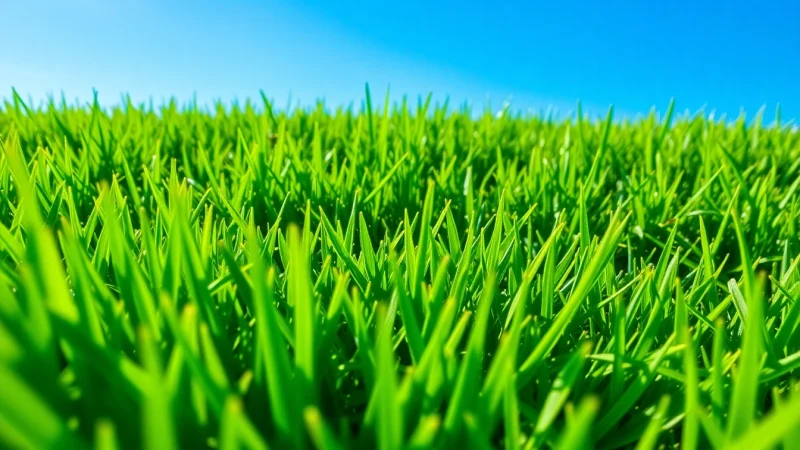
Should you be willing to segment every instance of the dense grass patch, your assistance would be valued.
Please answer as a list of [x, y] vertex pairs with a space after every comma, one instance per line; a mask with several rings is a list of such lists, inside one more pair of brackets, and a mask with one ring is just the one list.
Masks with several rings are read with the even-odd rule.
[[650, 116], [635, 122], [582, 118], [560, 121], [493, 112], [449, 111], [423, 101], [374, 110], [368, 96], [363, 111], [311, 109], [278, 113], [267, 101], [207, 111], [170, 104], [157, 109], [129, 104], [113, 109], [55, 104], [32, 110], [16, 96], [0, 109], [0, 444], [4, 448], [382, 448], [602, 448], [676, 446], [687, 448], [797, 448], [800, 443], [800, 258], [800, 136], [788, 127], [690, 117]]

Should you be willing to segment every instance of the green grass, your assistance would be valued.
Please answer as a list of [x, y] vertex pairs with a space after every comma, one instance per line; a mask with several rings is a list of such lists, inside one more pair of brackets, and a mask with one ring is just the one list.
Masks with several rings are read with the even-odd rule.
[[0, 448], [318, 448], [323, 449], [530, 448], [800, 448], [800, 135], [789, 125], [672, 114], [633, 121], [582, 117], [564, 120], [433, 106], [429, 100], [377, 108], [368, 100], [358, 111], [315, 108], [281, 113], [266, 100], [207, 110], [171, 103], [156, 109], [127, 103], [112, 109], [55, 102], [33, 109], [15, 94], [0, 110]]

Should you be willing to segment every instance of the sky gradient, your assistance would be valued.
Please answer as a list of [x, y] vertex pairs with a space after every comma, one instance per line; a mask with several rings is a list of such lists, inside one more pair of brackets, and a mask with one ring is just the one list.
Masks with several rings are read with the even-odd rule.
[[140, 0], [96, 1], [27, 0], [0, 4], [0, 95], [8, 99], [12, 87], [37, 102], [63, 91], [68, 99], [90, 100], [95, 87], [104, 105], [118, 102], [122, 93], [129, 93], [135, 101], [160, 100], [173, 96], [185, 102], [193, 97], [206, 104], [216, 99], [257, 98], [261, 88], [280, 106], [290, 101], [306, 106], [323, 97], [329, 107], [362, 103], [364, 82], [369, 82], [376, 98], [381, 98], [389, 85], [394, 99], [433, 92], [437, 100], [449, 96], [453, 105], [467, 101], [479, 110], [489, 101], [496, 110], [509, 99], [514, 109], [539, 111], [551, 106], [568, 113], [579, 98], [588, 110], [599, 114], [612, 103], [621, 117], [645, 113], [654, 105], [662, 111], [674, 96], [679, 111], [714, 111], [736, 117], [743, 107], [751, 118], [766, 105], [765, 119], [771, 120], [780, 101], [784, 119], [800, 116], [800, 4], [789, 2], [697, 1], [645, 2], [633, 1], [491, 2], [400, 2], [264, 1], [201, 2]]

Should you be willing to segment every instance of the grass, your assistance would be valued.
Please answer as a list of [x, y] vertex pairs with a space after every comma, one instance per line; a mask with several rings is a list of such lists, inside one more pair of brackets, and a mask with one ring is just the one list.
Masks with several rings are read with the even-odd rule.
[[661, 120], [654, 113], [637, 121], [576, 117], [564, 120], [433, 106], [429, 99], [375, 109], [368, 98], [361, 111], [314, 108], [287, 113], [275, 110], [267, 100], [208, 111], [171, 102], [161, 107], [49, 104], [33, 109], [15, 94], [0, 110], [0, 444], [5, 448], [318, 448], [323, 449], [530, 448], [800, 448], [800, 235], [800, 135], [788, 125], [674, 115], [672, 105]]

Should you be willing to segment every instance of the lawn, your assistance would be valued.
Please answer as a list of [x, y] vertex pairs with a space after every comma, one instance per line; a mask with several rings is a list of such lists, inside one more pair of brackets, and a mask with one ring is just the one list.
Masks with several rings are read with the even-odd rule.
[[310, 449], [545, 448], [800, 448], [800, 132], [790, 123], [762, 123], [760, 114], [737, 118], [666, 111], [633, 120], [577, 113], [565, 119], [431, 103], [430, 96], [394, 104], [371, 99], [369, 91], [359, 107], [279, 110], [267, 99], [201, 108], [194, 104], [137, 105], [124, 98], [117, 108], [54, 101], [35, 107], [13, 94], [0, 110], [0, 447], [45, 449], [300, 448]]

